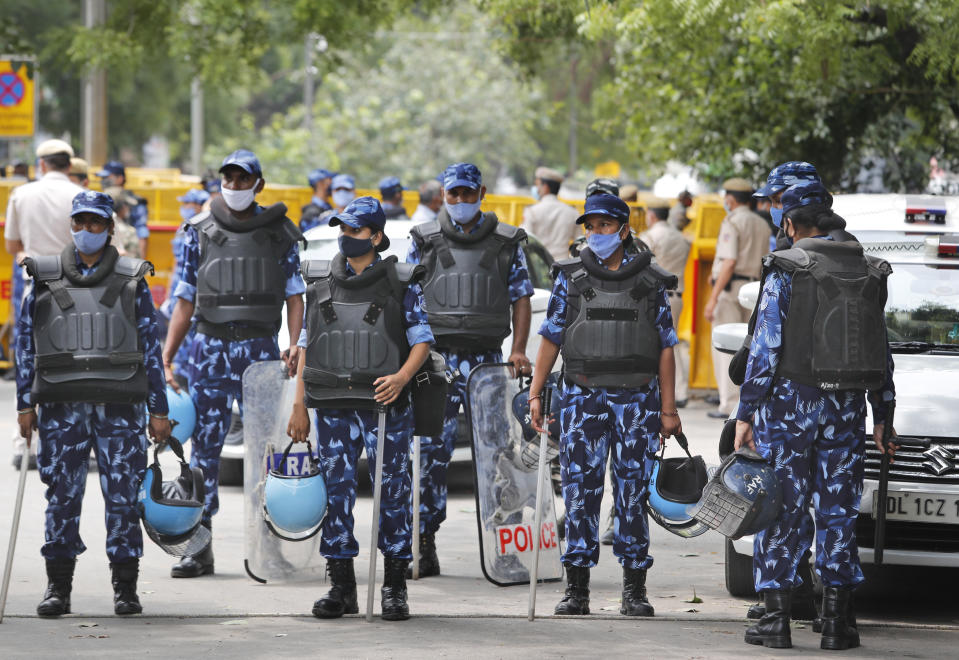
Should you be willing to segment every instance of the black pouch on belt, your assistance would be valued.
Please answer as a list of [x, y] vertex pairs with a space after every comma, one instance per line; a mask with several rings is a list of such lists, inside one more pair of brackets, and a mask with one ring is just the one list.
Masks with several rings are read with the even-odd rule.
[[442, 434], [446, 402], [450, 381], [445, 360], [441, 354], [431, 350], [429, 355], [411, 383], [411, 387], [414, 415], [414, 435], [433, 437]]

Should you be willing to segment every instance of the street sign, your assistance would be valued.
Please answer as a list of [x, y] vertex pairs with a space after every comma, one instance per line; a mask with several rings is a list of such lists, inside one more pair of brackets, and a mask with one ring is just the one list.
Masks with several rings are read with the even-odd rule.
[[32, 58], [20, 56], [0, 56], [0, 138], [25, 138], [33, 137], [35, 130], [35, 63]]

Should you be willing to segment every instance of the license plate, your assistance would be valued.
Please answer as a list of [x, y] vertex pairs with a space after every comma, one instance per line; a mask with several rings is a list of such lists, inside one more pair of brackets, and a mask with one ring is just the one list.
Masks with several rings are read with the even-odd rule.
[[[930, 522], [944, 524], [959, 524], [959, 494], [918, 493], [899, 491], [887, 492], [886, 505], [886, 519], [920, 522]], [[874, 490], [873, 497], [873, 517], [878, 509], [877, 505], [879, 493]]]

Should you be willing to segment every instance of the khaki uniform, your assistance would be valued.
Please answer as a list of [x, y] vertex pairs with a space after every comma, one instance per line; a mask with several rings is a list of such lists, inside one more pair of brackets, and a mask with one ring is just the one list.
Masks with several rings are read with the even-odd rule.
[[[739, 206], [729, 213], [721, 225], [711, 277], [714, 282], [723, 263], [728, 258], [736, 261], [733, 277], [727, 289], [719, 293], [714, 311], [713, 326], [729, 323], [747, 323], [751, 312], [738, 303], [738, 291], [745, 283], [758, 280], [761, 273], [762, 257], [769, 252], [770, 229], [767, 223], [758, 215], [745, 206]], [[739, 404], [739, 388], [729, 379], [728, 370], [732, 356], [720, 352], [713, 348], [712, 355], [715, 376], [720, 398], [719, 411], [728, 414], [735, 414]]]
[[521, 226], [527, 233], [531, 234], [541, 241], [545, 248], [556, 260], [569, 258], [569, 244], [580, 235], [580, 229], [576, 222], [579, 215], [574, 208], [560, 201], [556, 195], [549, 194], [542, 197], [540, 201], [524, 210], [524, 219]]
[[[650, 248], [659, 266], [677, 276], [678, 280], [677, 290], [668, 292], [674, 328], [677, 327], [682, 308], [682, 293], [684, 289], [684, 273], [691, 245], [683, 235], [666, 221], [658, 221], [638, 237]], [[674, 348], [674, 354], [676, 367], [675, 388], [675, 395], [677, 403], [688, 399], [688, 377], [689, 373], [688, 350], [688, 343], [681, 340]]]

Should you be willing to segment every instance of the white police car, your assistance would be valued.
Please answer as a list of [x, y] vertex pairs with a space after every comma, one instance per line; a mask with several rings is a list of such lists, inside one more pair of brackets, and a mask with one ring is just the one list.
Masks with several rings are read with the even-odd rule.
[[[847, 230], [857, 236], [867, 253], [886, 259], [894, 268], [889, 280], [886, 319], [894, 360], [897, 403], [894, 427], [901, 439], [915, 439], [929, 447], [899, 449], [889, 471], [884, 556], [884, 564], [959, 567], [959, 413], [954, 388], [959, 380], [959, 198], [892, 195], [838, 195], [834, 202], [834, 211], [847, 220]], [[867, 420], [865, 481], [857, 527], [857, 539], [862, 562], [873, 563], [880, 455], [871, 438], [872, 419]], [[752, 536], [726, 543], [726, 579], [728, 591], [737, 597], [753, 594]], [[741, 345], [746, 333], [745, 324], [729, 324], [713, 328], [712, 343], [720, 351], [734, 353]], [[751, 310], [759, 294], [759, 282], [742, 288], [739, 301]]]

